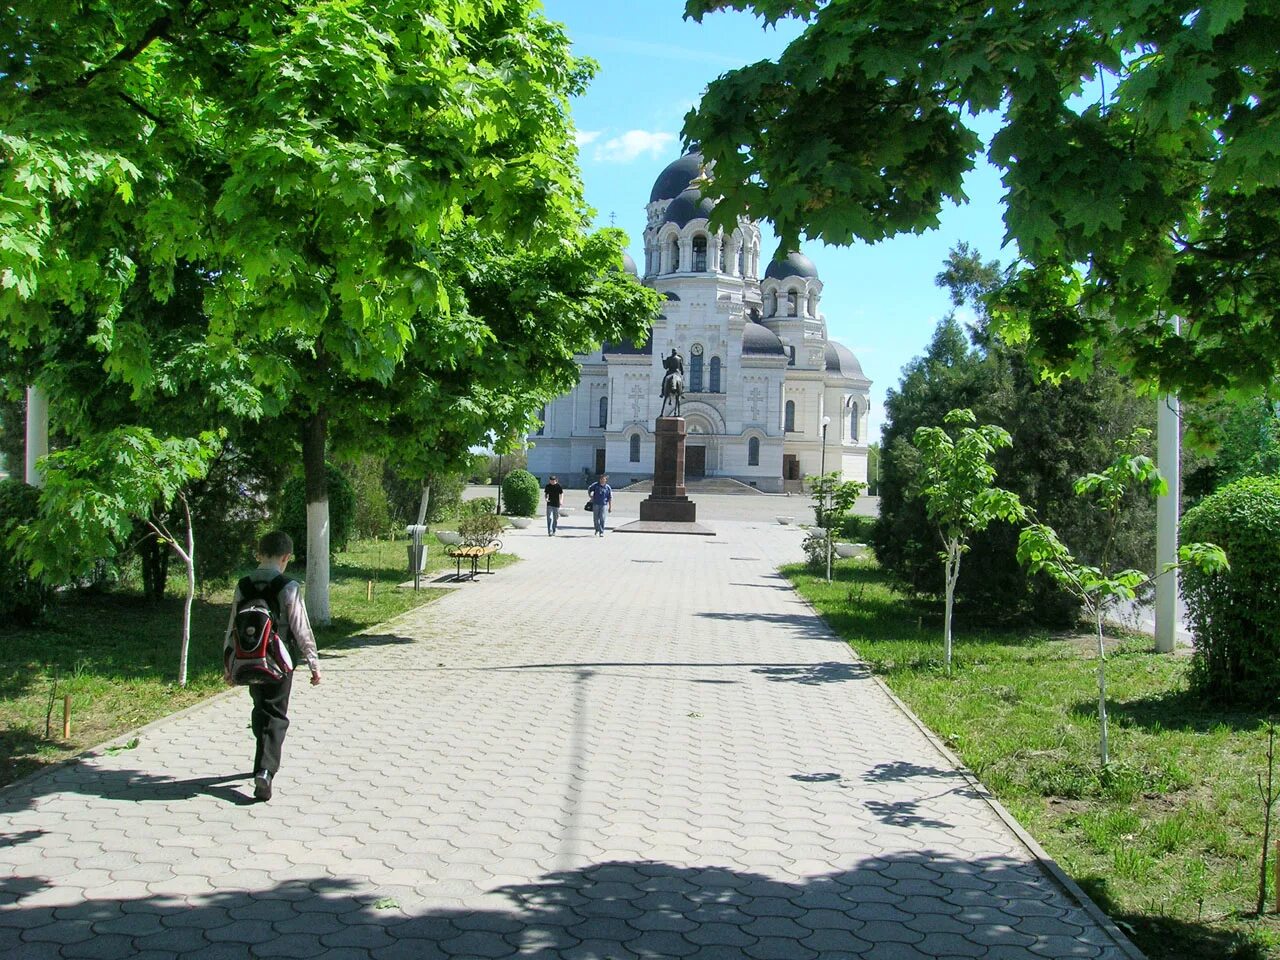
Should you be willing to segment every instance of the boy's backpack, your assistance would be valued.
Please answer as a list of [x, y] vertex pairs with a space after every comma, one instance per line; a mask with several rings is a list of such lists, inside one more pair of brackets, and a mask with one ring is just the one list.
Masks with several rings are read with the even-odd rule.
[[233, 626], [233, 639], [228, 670], [233, 684], [240, 685], [281, 681], [294, 670], [293, 658], [279, 634], [277, 625], [279, 621], [278, 599], [281, 591], [289, 581], [284, 575], [278, 575], [265, 585], [247, 576], [240, 581], [237, 588], [241, 598], [237, 606]]

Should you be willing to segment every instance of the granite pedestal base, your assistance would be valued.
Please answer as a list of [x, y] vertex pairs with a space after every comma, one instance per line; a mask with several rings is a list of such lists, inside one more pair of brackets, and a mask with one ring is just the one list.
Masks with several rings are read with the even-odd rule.
[[618, 532], [682, 533], [709, 536], [713, 531], [696, 523], [697, 505], [688, 497], [685, 485], [685, 452], [686, 424], [682, 417], [661, 417], [656, 421], [654, 474], [651, 495], [640, 503], [640, 521], [616, 528]]

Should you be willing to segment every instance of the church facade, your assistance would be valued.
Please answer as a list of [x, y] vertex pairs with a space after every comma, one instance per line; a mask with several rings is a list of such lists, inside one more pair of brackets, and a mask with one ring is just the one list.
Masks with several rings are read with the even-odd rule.
[[[528, 468], [542, 480], [555, 473], [566, 486], [583, 484], [605, 471], [616, 488], [653, 477], [655, 420], [661, 406], [662, 360], [674, 348], [684, 357], [685, 391], [681, 410], [687, 426], [686, 479], [725, 477], [767, 492], [799, 491], [806, 475], [839, 470], [847, 480], [866, 481], [869, 382], [851, 350], [829, 339], [821, 307], [822, 285], [815, 265], [800, 252], [767, 264], [762, 277], [759, 226], [744, 218], [731, 233], [710, 230], [708, 222], [713, 203], [698, 192], [703, 157], [693, 151], [668, 166], [655, 181], [646, 211], [644, 284], [663, 294], [667, 301], [644, 346], [618, 342], [582, 357], [579, 385], [544, 408], [540, 430], [529, 437]], [[637, 266], [627, 256], [626, 269], [638, 276]]]

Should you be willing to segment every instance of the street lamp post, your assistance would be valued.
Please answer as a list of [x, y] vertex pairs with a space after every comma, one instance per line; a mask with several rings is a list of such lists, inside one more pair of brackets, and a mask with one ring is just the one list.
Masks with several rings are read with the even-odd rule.
[[823, 416], [821, 423], [822, 444], [820, 462], [820, 481], [823, 485], [823, 526], [826, 543], [826, 581], [831, 583], [832, 550], [830, 522], [829, 516], [830, 504], [830, 488], [825, 482], [825, 461], [827, 441], [827, 430], [832, 418], [828, 416]]

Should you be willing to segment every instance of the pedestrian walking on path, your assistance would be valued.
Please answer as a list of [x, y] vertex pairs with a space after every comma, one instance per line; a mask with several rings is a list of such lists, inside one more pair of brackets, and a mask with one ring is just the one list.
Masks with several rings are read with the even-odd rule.
[[601, 473], [597, 481], [588, 487], [589, 502], [592, 509], [595, 535], [603, 538], [606, 528], [605, 523], [607, 514], [612, 508], [612, 489], [608, 483], [608, 475]]
[[546, 504], [546, 513], [547, 531], [549, 536], [553, 536], [557, 533], [559, 515], [564, 491], [556, 475], [551, 475], [547, 484], [544, 488], [544, 497]]
[[[235, 592], [224, 642], [224, 675], [227, 682], [232, 683], [232, 662], [236, 617], [244, 600], [265, 595], [271, 610], [275, 627], [294, 663], [304, 660], [309, 668], [313, 687], [321, 682], [316, 644], [297, 581], [283, 576], [294, 550], [290, 536], [280, 530], [263, 536], [258, 549], [259, 567], [240, 581]], [[263, 802], [271, 799], [274, 778], [280, 766], [283, 741], [289, 726], [288, 710], [292, 681], [291, 671], [280, 680], [252, 683], [249, 687], [252, 700], [251, 725], [256, 743], [254, 762], [254, 796]]]

